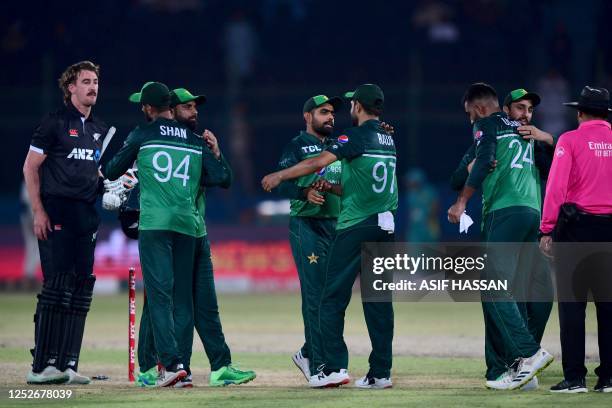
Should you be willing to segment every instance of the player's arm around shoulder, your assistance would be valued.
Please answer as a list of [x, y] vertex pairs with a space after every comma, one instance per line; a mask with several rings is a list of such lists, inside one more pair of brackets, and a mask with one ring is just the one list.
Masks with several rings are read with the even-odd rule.
[[293, 180], [300, 177], [317, 172], [321, 167], [326, 167], [338, 159], [336, 155], [327, 150], [317, 156], [305, 159], [292, 166], [267, 175], [262, 180], [262, 187], [264, 190], [269, 192], [276, 187], [282, 182], [286, 180]]
[[[304, 157], [302, 150], [303, 145], [299, 141], [299, 137], [296, 137], [289, 142], [284, 148], [278, 163], [278, 171], [288, 168], [300, 162]], [[296, 179], [291, 180], [285, 180], [280, 183], [277, 190], [279, 195], [284, 198], [304, 201], [307, 199], [308, 193], [307, 189], [299, 186]]]

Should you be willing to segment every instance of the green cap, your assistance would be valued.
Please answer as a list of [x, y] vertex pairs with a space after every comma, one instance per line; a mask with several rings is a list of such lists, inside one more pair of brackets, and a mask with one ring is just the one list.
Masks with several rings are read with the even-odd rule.
[[140, 92], [134, 93], [129, 97], [129, 101], [135, 103], [140, 103], [143, 105], [150, 105], [156, 107], [170, 106], [170, 91], [166, 85], [159, 82], [146, 82], [143, 86]]
[[207, 100], [206, 96], [202, 95], [194, 95], [185, 88], [178, 88], [171, 91], [171, 106], [173, 107], [180, 104], [184, 104], [190, 102], [195, 101], [196, 105], [201, 105]]
[[382, 109], [384, 106], [384, 94], [382, 90], [378, 85], [372, 84], [363, 84], [358, 87], [355, 91], [346, 92], [344, 95], [345, 98], [358, 101], [365, 106], [375, 108]]
[[530, 92], [522, 88], [520, 88], [512, 91], [505, 97], [504, 102], [504, 106], [508, 106], [512, 103], [524, 99], [530, 100], [534, 107], [540, 104], [541, 99], [536, 93]]
[[303, 108], [303, 112], [309, 112], [316, 108], [325, 104], [329, 104], [333, 106], [336, 111], [342, 107], [342, 100], [338, 97], [334, 97], [330, 98], [325, 95], [317, 95], [308, 99], [304, 104]]

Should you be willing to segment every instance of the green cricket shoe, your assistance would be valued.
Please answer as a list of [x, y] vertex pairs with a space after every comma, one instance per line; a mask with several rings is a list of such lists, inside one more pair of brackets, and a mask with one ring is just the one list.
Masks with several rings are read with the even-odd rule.
[[215, 371], [211, 371], [209, 385], [213, 387], [225, 386], [233, 384], [243, 384], [251, 381], [256, 378], [256, 373], [253, 371], [243, 371], [238, 369], [231, 365], [227, 365]]
[[156, 365], [147, 371], [139, 373], [136, 380], [135, 385], [138, 387], [143, 387], [148, 388], [155, 387], [157, 381], [158, 375], [158, 371]]

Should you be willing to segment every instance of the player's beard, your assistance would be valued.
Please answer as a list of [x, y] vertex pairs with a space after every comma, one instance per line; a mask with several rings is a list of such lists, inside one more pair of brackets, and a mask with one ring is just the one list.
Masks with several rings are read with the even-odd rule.
[[356, 115], [351, 112], [351, 117], [352, 125], [354, 126], [358, 126], [359, 123], [357, 115]]
[[146, 113], [148, 112], [143, 112], [143, 113], [145, 117], [146, 122], [152, 122], [153, 120], [153, 118]]
[[328, 136], [333, 132], [333, 125], [332, 123], [331, 127], [326, 127], [325, 125], [330, 123], [327, 122], [323, 123], [319, 123], [313, 122], [313, 129], [316, 133], [327, 137]]
[[179, 123], [183, 124], [188, 127], [191, 131], [195, 132], [197, 128], [198, 125], [197, 116], [192, 118], [187, 118], [176, 115], [175, 118]]
[[195, 132], [197, 128], [198, 125], [197, 118], [192, 118], [194, 119], [189, 119], [184, 122], [184, 123], [191, 131]]

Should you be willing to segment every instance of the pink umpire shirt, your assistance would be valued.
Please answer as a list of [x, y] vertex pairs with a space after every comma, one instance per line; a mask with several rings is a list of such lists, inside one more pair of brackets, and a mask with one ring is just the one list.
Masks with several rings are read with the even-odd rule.
[[580, 124], [578, 129], [564, 133], [558, 140], [546, 188], [541, 227], [542, 233], [550, 233], [554, 228], [557, 221], [560, 206], [565, 203], [574, 203], [585, 212], [593, 214], [612, 214], [612, 132], [610, 123], [604, 120], [590, 120]]

